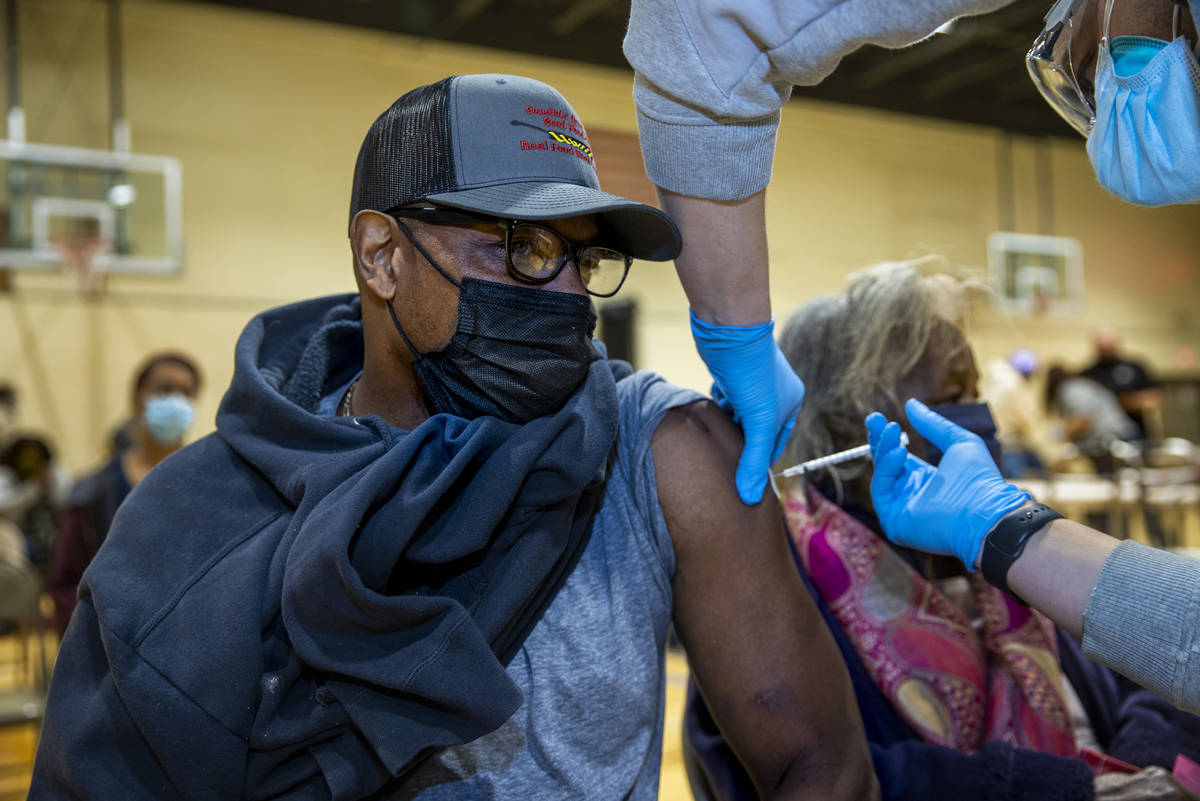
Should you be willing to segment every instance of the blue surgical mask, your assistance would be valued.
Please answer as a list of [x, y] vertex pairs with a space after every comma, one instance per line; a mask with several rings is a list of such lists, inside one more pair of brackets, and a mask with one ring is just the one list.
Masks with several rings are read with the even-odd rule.
[[194, 408], [191, 401], [183, 394], [156, 395], [147, 401], [143, 417], [147, 428], [155, 440], [162, 445], [174, 445], [180, 443], [194, 419]]
[[1087, 150], [1098, 180], [1108, 191], [1134, 204], [1149, 206], [1200, 201], [1200, 64], [1183, 36], [1169, 43], [1143, 37], [1116, 37], [1111, 48], [1102, 39], [1097, 62], [1095, 86], [1095, 125], [1087, 142]]

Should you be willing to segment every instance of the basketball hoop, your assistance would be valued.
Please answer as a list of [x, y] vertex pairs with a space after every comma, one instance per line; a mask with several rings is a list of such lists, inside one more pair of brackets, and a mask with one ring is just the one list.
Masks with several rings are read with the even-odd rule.
[[52, 243], [59, 255], [60, 263], [65, 274], [74, 277], [80, 292], [85, 298], [94, 299], [103, 293], [107, 272], [106, 268], [108, 258], [111, 253], [111, 243], [105, 237], [89, 232], [73, 232], [55, 238]]

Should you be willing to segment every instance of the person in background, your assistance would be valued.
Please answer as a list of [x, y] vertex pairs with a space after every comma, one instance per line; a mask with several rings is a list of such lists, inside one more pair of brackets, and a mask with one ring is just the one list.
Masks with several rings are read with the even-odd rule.
[[134, 444], [133, 434], [137, 421], [133, 419], [127, 419], [112, 428], [108, 438], [109, 456], [115, 456], [121, 454]]
[[17, 391], [9, 382], [0, 382], [0, 448], [5, 445], [10, 434], [14, 427], [17, 408]]
[[[1118, 467], [1130, 462], [1118, 452], [1118, 444], [1141, 440], [1141, 432], [1124, 411], [1115, 395], [1097, 382], [1070, 372], [1059, 363], [1048, 367], [1045, 385], [1045, 409], [1048, 415], [1057, 415], [1060, 422], [1055, 430], [1061, 432], [1061, 439], [1072, 446], [1089, 461], [1098, 475], [1104, 478], [1114, 478]], [[1084, 519], [1089, 526], [1101, 529], [1110, 529], [1114, 522], [1110, 509], [1105, 507], [1088, 509]], [[1146, 511], [1147, 533], [1153, 543], [1162, 545], [1162, 533], [1156, 518]], [[1135, 449], [1129, 454], [1140, 460], [1140, 451]]]
[[1150, 431], [1161, 429], [1161, 421], [1155, 416], [1161, 411], [1162, 393], [1152, 374], [1142, 362], [1120, 356], [1119, 334], [1115, 327], [1106, 325], [1096, 329], [1094, 336], [1096, 361], [1081, 372], [1081, 376], [1092, 380], [1109, 390], [1116, 396], [1122, 408], [1138, 429], [1137, 439], [1146, 439]]
[[47, 588], [55, 603], [54, 625], [60, 635], [64, 633], [75, 607], [78, 585], [83, 573], [105, 540], [117, 509], [132, 489], [160, 462], [183, 446], [184, 438], [194, 419], [194, 401], [200, 389], [201, 375], [194, 361], [181, 353], [166, 352], [150, 356], [138, 369], [132, 386], [131, 401], [131, 446], [113, 456], [102, 467], [78, 480], [72, 489], [61, 512], [47, 576]]
[[[804, 385], [788, 368], [772, 337], [764, 191], [770, 179], [780, 112], [795, 85], [819, 84], [850, 53], [867, 43], [899, 48], [924, 37], [955, 16], [988, 12], [1006, 4], [1007, 0], [924, 0], [884, 6], [864, 0], [696, 0], [634, 0], [623, 50], [635, 73], [633, 90], [646, 175], [658, 186], [661, 205], [679, 222], [685, 246], [675, 263], [691, 308], [690, 316], [697, 349], [714, 377], [714, 395], [742, 426], [747, 439], [735, 480], [744, 503], [762, 498], [770, 465], [781, 453], [803, 399]], [[1200, 3], [1192, 0], [1189, 14], [1170, 0], [1058, 0], [1027, 61], [1032, 78], [1051, 106], [1088, 138], [1087, 149], [1100, 183], [1131, 202], [1153, 205], [1200, 200], [1200, 68], [1194, 52]]]
[[[893, 801], [982, 798], [1032, 801], [1044, 799], [1119, 799], [1136, 786], [1149, 798], [1183, 798], [1167, 773], [1179, 753], [1200, 759], [1200, 721], [1084, 658], [1076, 640], [952, 561], [888, 545], [871, 506], [869, 461], [857, 461], [781, 484], [785, 513], [798, 565], [838, 644], [849, 671], [884, 798]], [[862, 416], [869, 409], [901, 410], [901, 397], [915, 396], [983, 431], [988, 428], [986, 406], [977, 402], [975, 361], [964, 335], [944, 313], [942, 276], [922, 276], [907, 263], [881, 265], [850, 278], [845, 294], [811, 301], [791, 316], [781, 339], [782, 350], [810, 389], [782, 464], [794, 464], [862, 443]], [[719, 801], [757, 798], [694, 692], [690, 696], [685, 729]], [[1117, 759], [1143, 769], [1137, 775], [1111, 772]], [[914, 448], [930, 454], [930, 446], [910, 430]]]
[[45, 575], [50, 558], [58, 511], [69, 485], [66, 475], [56, 464], [52, 447], [47, 440], [39, 436], [20, 434], [11, 437], [0, 452], [0, 514], [18, 527], [25, 538], [27, 558], [40, 574]]
[[10, 521], [21, 531], [25, 546], [25, 555], [39, 572], [44, 574], [47, 568], [53, 536], [56, 515], [70, 485], [69, 477], [56, 462], [51, 444], [41, 436], [21, 433], [16, 424], [19, 394], [11, 383], [0, 383], [0, 516]]
[[1044, 478], [1047, 471], [1034, 443], [1042, 421], [1037, 410], [1038, 404], [1030, 382], [1040, 365], [1036, 353], [1028, 348], [1016, 348], [1005, 358], [992, 359], [985, 365], [980, 383], [982, 396], [989, 405], [996, 423], [997, 435], [1001, 445], [1001, 471], [1008, 478], [1014, 479], [1031, 477]]
[[1106, 476], [1112, 475], [1116, 467], [1112, 447], [1116, 441], [1131, 441], [1140, 439], [1140, 430], [1123, 410], [1116, 396], [1102, 385], [1088, 378], [1071, 373], [1059, 363], [1048, 367], [1045, 386], [1045, 407], [1048, 414], [1056, 414], [1062, 421], [1064, 439], [1073, 444], [1093, 463], [1098, 474]]

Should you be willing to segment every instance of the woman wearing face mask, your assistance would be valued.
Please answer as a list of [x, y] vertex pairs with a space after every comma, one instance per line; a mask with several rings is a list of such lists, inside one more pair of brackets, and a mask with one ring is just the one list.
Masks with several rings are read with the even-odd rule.
[[[885, 799], [984, 798], [1018, 801], [1052, 798], [1117, 799], [1133, 784], [1154, 790], [1143, 798], [1176, 798], [1167, 770], [1180, 752], [1200, 757], [1200, 719], [1172, 710], [1149, 692], [1122, 685], [1111, 671], [1084, 660], [1077, 643], [1040, 614], [1023, 607], [953, 561], [887, 545], [870, 498], [871, 463], [860, 460], [778, 483], [799, 568], [843, 654]], [[862, 414], [874, 406], [899, 412], [904, 397], [919, 397], [990, 441], [1000, 457], [990, 412], [976, 397], [977, 372], [971, 349], [956, 324], [962, 289], [942, 276], [922, 277], [911, 264], [887, 264], [852, 277], [845, 294], [809, 302], [789, 319], [781, 340], [782, 351], [811, 390], [780, 464], [789, 465], [862, 444]], [[722, 801], [756, 798], [694, 691], [689, 702], [687, 733], [707, 774], [715, 779], [711, 796]], [[914, 449], [936, 461], [937, 446], [910, 429]], [[1114, 767], [1117, 757], [1138, 773], [1097, 777], [1096, 765]]]
[[55, 624], [61, 636], [75, 606], [78, 584], [83, 572], [104, 540], [117, 508], [129, 493], [156, 465], [183, 445], [184, 436], [194, 420], [194, 401], [201, 383], [199, 370], [191, 359], [179, 353], [161, 353], [147, 359], [136, 374], [132, 397], [132, 418], [128, 427], [132, 443], [115, 455], [102, 467], [76, 483], [60, 516], [47, 582], [48, 588], [55, 602]]

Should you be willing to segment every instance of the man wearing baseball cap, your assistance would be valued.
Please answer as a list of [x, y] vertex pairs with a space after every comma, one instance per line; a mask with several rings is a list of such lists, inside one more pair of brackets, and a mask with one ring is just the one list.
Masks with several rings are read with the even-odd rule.
[[565, 99], [545, 84], [512, 75], [452, 77], [407, 93], [373, 123], [358, 155], [348, 228], [358, 294], [315, 299], [266, 312], [251, 322], [237, 344], [235, 376], [218, 413], [217, 431], [156, 467], [125, 503], [84, 581], [53, 680], [30, 798], [225, 799], [657, 798], [662, 742], [665, 638], [673, 621], [716, 718], [764, 797], [866, 799], [878, 793], [849, 682], [834, 643], [793, 570], [776, 503], [744, 506], [731, 483], [741, 436], [715, 405], [606, 358], [592, 334], [595, 317], [589, 296], [617, 292], [634, 258], [669, 260], [680, 250], [679, 232], [663, 212], [601, 191], [585, 128]]

